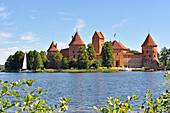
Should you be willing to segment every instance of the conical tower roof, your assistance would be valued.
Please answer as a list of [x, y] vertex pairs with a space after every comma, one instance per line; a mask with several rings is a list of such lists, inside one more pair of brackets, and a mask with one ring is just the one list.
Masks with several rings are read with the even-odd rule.
[[98, 37], [102, 39], [104, 39], [104, 37], [102, 33], [103, 32], [99, 32], [95, 31], [95, 35], [96, 33]]
[[69, 46], [74, 45], [85, 45], [85, 44], [81, 38], [78, 32], [76, 32], [74, 36], [73, 38], [72, 36], [72, 40], [69, 45]]
[[122, 43], [118, 42], [115, 40], [116, 41], [111, 41], [113, 48], [114, 49], [120, 49], [127, 50], [127, 49]]
[[157, 45], [152, 38], [150, 34], [148, 34], [148, 35], [141, 47], [146, 46], [157, 46]]
[[46, 51], [50, 52], [54, 51], [58, 51], [57, 47], [57, 43], [56, 46], [53, 40], [48, 50]]

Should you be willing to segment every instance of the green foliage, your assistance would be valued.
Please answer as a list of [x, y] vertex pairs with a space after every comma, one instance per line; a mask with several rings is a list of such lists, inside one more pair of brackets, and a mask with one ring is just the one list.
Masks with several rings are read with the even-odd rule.
[[141, 53], [139, 51], [135, 50], [130, 50], [130, 48], [128, 48], [127, 52], [130, 53]]
[[80, 46], [79, 49], [78, 53], [79, 53], [77, 60], [77, 63], [78, 69], [89, 69], [90, 63], [91, 63], [89, 59], [88, 52], [86, 51], [86, 47], [84, 46]]
[[[43, 90], [41, 87], [39, 87], [36, 89], [31, 90], [31, 86], [34, 84], [32, 83], [36, 80], [26, 79], [22, 80], [24, 81], [19, 80], [18, 82], [13, 82], [9, 83], [8, 81], [3, 82], [0, 80], [1, 89], [0, 98], [0, 112], [2, 112], [6, 113], [7, 109], [8, 109], [15, 106], [17, 109], [16, 113], [24, 112], [39, 113], [50, 113], [59, 111], [60, 112], [65, 112], [68, 108], [68, 106], [67, 105], [70, 101], [68, 97], [64, 98], [60, 97], [60, 101], [59, 99], [60, 105], [47, 106], [46, 101], [45, 101], [40, 98], [41, 96], [47, 94], [47, 89], [44, 93]], [[14, 90], [18, 87], [19, 87], [23, 86], [28, 87], [28, 89], [19, 89], [24, 92], [22, 96], [19, 94], [18, 90]]]
[[94, 63], [93, 62], [91, 66], [95, 68], [96, 69], [97, 69], [102, 66], [101, 65], [101, 64], [99, 60], [95, 60]]
[[[143, 102], [141, 106], [137, 106], [142, 110], [143, 113], [159, 113], [166, 112], [168, 113], [170, 109], [170, 83], [169, 81], [170, 77], [170, 73], [166, 72], [165, 73], [164, 77], [165, 76], [167, 80], [166, 79], [166, 83], [163, 83], [164, 86], [168, 86], [168, 89], [165, 90], [161, 96], [160, 94], [160, 97], [155, 99], [153, 98], [153, 94], [150, 94], [151, 90], [149, 90], [145, 91], [146, 95], [146, 100], [144, 101]], [[128, 100], [124, 100], [122, 101], [124, 102], [120, 101], [120, 97], [117, 98], [119, 99], [113, 99], [112, 97], [108, 97], [109, 100], [107, 102], [108, 104], [103, 108], [97, 108], [95, 105], [93, 108], [98, 111], [101, 111], [103, 113], [127, 113], [128, 111], [132, 111], [133, 109], [133, 108], [129, 102], [133, 100], [138, 100], [138, 97], [137, 99], [136, 95], [131, 96], [133, 97], [128, 97]]]
[[40, 52], [41, 58], [43, 62], [44, 67], [46, 67], [46, 63], [49, 62], [49, 61], [47, 57], [47, 53], [44, 51], [42, 51]]
[[64, 69], [68, 69], [69, 68], [69, 64], [67, 58], [66, 57], [62, 59], [62, 61], [61, 68]]
[[103, 65], [108, 68], [109, 67], [115, 66], [114, 65], [114, 60], [113, 53], [112, 44], [110, 42], [106, 42], [102, 48], [101, 57], [102, 55], [102, 61], [103, 59], [102, 65]]
[[33, 69], [34, 70], [39, 69], [43, 67], [43, 64], [42, 59], [40, 53], [35, 50], [33, 51], [29, 51], [28, 55], [27, 56], [27, 65], [28, 69]]
[[93, 60], [94, 56], [95, 58], [96, 56], [93, 44], [88, 44], [87, 47], [87, 51], [89, 58], [89, 60]]
[[127, 100], [120, 101], [120, 95], [119, 97], [114, 99], [115, 98], [110, 97], [106, 97], [108, 98], [107, 105], [104, 106], [106, 107], [100, 108], [95, 107], [97, 106], [93, 106], [94, 109], [98, 111], [101, 111], [103, 113], [127, 113], [127, 111], [131, 110], [132, 112], [133, 108], [130, 103], [132, 100], [137, 100], [139, 99], [135, 96], [137, 95], [133, 95], [132, 97], [129, 96]]
[[17, 51], [14, 55], [10, 55], [5, 63], [5, 69], [8, 70], [18, 70], [22, 68], [23, 61], [24, 57], [24, 53], [21, 51]]
[[61, 61], [63, 57], [61, 53], [58, 51], [54, 51], [56, 52], [51, 52], [49, 55], [50, 58], [49, 59], [51, 63], [51, 66], [49, 67], [56, 68], [60, 68]]
[[160, 54], [160, 61], [163, 62], [164, 66], [167, 66], [167, 61], [170, 60], [170, 49], [168, 49], [165, 47], [161, 49]]
[[77, 68], [77, 60], [75, 59], [71, 60], [69, 62], [69, 68]]

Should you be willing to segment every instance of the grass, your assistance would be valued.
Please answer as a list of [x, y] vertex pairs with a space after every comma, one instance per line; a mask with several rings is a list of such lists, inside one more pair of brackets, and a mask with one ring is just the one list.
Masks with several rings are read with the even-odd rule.
[[105, 72], [118, 72], [123, 70], [120, 69], [47, 69], [42, 72], [51, 72], [51, 73], [55, 72], [59, 72], [72, 73], [92, 73]]

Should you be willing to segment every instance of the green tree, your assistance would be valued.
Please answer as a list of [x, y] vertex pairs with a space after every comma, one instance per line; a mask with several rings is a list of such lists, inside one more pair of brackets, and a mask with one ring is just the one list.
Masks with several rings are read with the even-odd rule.
[[69, 68], [69, 64], [67, 58], [66, 57], [62, 59], [62, 61], [61, 68], [64, 69], [68, 69]]
[[80, 46], [79, 49], [78, 53], [79, 53], [77, 60], [77, 63], [78, 69], [88, 69], [90, 65], [90, 61], [88, 57], [89, 57], [87, 51], [86, 52], [86, 47], [84, 46]]
[[89, 60], [93, 60], [94, 56], [95, 58], [96, 56], [93, 44], [88, 44], [87, 46], [87, 50], [89, 58]]
[[75, 59], [71, 60], [69, 62], [69, 68], [77, 68], [77, 60]]
[[130, 50], [128, 47], [128, 51], [127, 49], [128, 53], [141, 53], [139, 51], [135, 50]]
[[43, 63], [43, 64], [46, 69], [46, 63], [49, 62], [48, 58], [47, 57], [47, 53], [45, 51], [41, 51], [40, 53]]
[[160, 54], [160, 61], [164, 63], [164, 66], [167, 66], [167, 60], [169, 60], [170, 58], [170, 49], [168, 49], [165, 47], [161, 49]]
[[102, 61], [103, 59], [102, 65], [106, 66], [107, 68], [110, 67], [114, 66], [114, 60], [113, 53], [112, 44], [110, 42], [106, 42], [102, 48], [101, 57], [102, 55]]
[[18, 70], [22, 68], [23, 61], [24, 57], [24, 53], [21, 51], [17, 51], [14, 55], [10, 55], [9, 57], [5, 63], [5, 69], [8, 70]]
[[28, 58], [27, 63], [28, 61], [27, 65], [28, 63], [28, 69], [33, 69], [34, 70], [39, 69], [43, 67], [43, 64], [42, 59], [40, 53], [35, 50], [34, 51], [30, 51], [28, 54], [27, 60]]
[[91, 66], [95, 68], [96, 69], [102, 66], [101, 65], [101, 64], [99, 60], [95, 60], [93, 64]]
[[50, 55], [50, 64], [51, 66], [50, 67], [56, 68], [60, 68], [62, 58], [63, 58], [62, 54], [58, 51], [54, 51], [56, 52], [51, 52]]

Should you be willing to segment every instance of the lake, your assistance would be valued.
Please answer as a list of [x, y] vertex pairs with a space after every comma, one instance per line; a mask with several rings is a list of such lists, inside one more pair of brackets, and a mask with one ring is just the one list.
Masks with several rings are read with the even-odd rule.
[[138, 98], [139, 96], [139, 100], [132, 103], [134, 108], [135, 108], [134, 111], [138, 111], [140, 110], [136, 107], [145, 99], [145, 95], [144, 93], [147, 89], [151, 89], [151, 93], [153, 93], [154, 97], [158, 97], [164, 90], [165, 88], [162, 84], [166, 79], [163, 77], [164, 73], [162, 72], [127, 72], [105, 73], [25, 73], [27, 74], [21, 73], [8, 73], [0, 72], [0, 79], [3, 81], [17, 81], [20, 79], [32, 79], [36, 80], [33, 85], [33, 88], [42, 87], [45, 91], [45, 89], [49, 89], [48, 94], [42, 97], [43, 99], [47, 100], [48, 105], [50, 105], [58, 103], [59, 96], [60, 97], [68, 97], [72, 100], [71, 101], [68, 106], [69, 106], [69, 111], [68, 109], [67, 113], [96, 113], [96, 112], [93, 108], [94, 104], [98, 107], [102, 107], [106, 103], [108, 95], [109, 96], [114, 97], [121, 96], [121, 99], [127, 99], [127, 96], [137, 95]]

